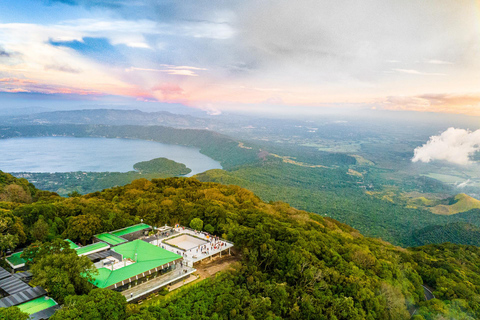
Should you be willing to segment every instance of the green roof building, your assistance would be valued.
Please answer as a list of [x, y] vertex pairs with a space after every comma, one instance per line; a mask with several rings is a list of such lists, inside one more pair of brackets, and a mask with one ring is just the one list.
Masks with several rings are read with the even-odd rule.
[[114, 246], [127, 242], [127, 240], [113, 234], [108, 233], [105, 233], [94, 236], [99, 240], [105, 242], [111, 245], [112, 246]]
[[116, 289], [117, 291], [121, 291], [130, 287], [132, 282], [144, 281], [147, 277], [156, 275], [167, 272], [175, 268], [175, 264], [182, 260], [182, 256], [176, 254], [148, 243], [141, 240], [134, 240], [110, 249], [122, 256], [122, 261], [112, 261], [115, 263], [98, 268], [98, 275], [94, 275], [94, 279], [91, 283], [100, 288]]
[[14, 269], [18, 269], [24, 267], [26, 262], [23, 258], [20, 257], [20, 255], [24, 252], [22, 251], [13, 254], [7, 257], [6, 258], [7, 263]]
[[[22, 251], [15, 253], [7, 257], [6, 258], [7, 263], [15, 270], [25, 267], [25, 265], [26, 261], [22, 258], [19, 256], [24, 252]], [[79, 246], [72, 241], [68, 239], [64, 239], [69, 245], [71, 249], [76, 249], [81, 247]]]
[[103, 242], [98, 242], [93, 244], [82, 247], [77, 248], [76, 251], [78, 256], [82, 256], [91, 254], [109, 249], [110, 247], [109, 245]]
[[16, 306], [23, 312], [29, 314], [29, 319], [47, 319], [54, 314], [54, 313], [59, 306], [53, 299], [45, 296], [43, 296]]
[[65, 239], [66, 243], [67, 241], [71, 249], [76, 249], [80, 247], [80, 246], [76, 244], [72, 241], [69, 239]]
[[116, 236], [122, 236], [133, 233], [149, 229], [151, 229], [152, 228], [148, 225], [144, 223], [140, 223], [142, 224], [139, 224], [128, 227], [111, 232], [111, 234], [115, 235]]

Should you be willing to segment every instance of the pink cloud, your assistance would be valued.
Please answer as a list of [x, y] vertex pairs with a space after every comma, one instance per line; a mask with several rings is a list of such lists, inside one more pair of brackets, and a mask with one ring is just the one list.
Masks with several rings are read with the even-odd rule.
[[33, 84], [38, 82], [36, 81], [27, 79], [11, 78], [0, 78], [0, 82], [2, 83], [17, 84]]
[[160, 91], [162, 95], [164, 100], [170, 100], [180, 98], [184, 96], [185, 92], [181, 87], [175, 84], [166, 83], [154, 87], [153, 86], [152, 91]]
[[46, 94], [65, 94], [88, 95], [100, 95], [103, 93], [93, 90], [89, 90], [80, 88], [76, 88], [60, 86], [41, 84], [36, 81], [27, 79], [9, 78], [0, 78], [0, 92], [18, 93], [25, 92], [30, 92]]
[[428, 112], [436, 112], [464, 114], [480, 116], [480, 95], [476, 94], [422, 94], [424, 95], [410, 96], [388, 96], [384, 102], [384, 108], [392, 110], [406, 110]]

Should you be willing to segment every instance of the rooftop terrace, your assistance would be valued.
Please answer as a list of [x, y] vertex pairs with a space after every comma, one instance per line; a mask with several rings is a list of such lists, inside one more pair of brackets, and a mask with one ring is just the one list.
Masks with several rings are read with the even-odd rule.
[[123, 259], [128, 261], [117, 262], [115, 265], [99, 268], [97, 269], [99, 273], [98, 275], [94, 275], [94, 281], [91, 283], [100, 288], [106, 288], [114, 285], [120, 282], [124, 281], [153, 269], [166, 265], [169, 263], [182, 258], [181, 256], [150, 244], [140, 240], [134, 240], [134, 241], [119, 245], [112, 249], [114, 251], [123, 256]]

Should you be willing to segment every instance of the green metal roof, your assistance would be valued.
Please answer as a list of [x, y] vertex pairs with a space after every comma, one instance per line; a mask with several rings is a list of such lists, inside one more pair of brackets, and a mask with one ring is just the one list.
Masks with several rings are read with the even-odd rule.
[[6, 257], [6, 260], [12, 264], [14, 266], [19, 266], [23, 264], [25, 264], [26, 261], [19, 256], [24, 252], [22, 251], [20, 252], [15, 253], [8, 257]]
[[101, 248], [102, 249], [108, 249], [110, 246], [107, 244], [103, 242], [98, 242], [96, 243], [82, 247], [76, 249], [77, 255], [85, 255], [98, 250], [99, 252]]
[[96, 235], [95, 237], [102, 241], [106, 242], [112, 245], [117, 245], [128, 241], [113, 234], [105, 233], [102, 234]]
[[120, 236], [138, 231], [145, 229], [150, 228], [150, 226], [144, 223], [139, 224], [135, 225], [126, 228], [111, 232], [111, 234], [118, 236]]
[[30, 315], [41, 311], [56, 305], [58, 304], [51, 298], [45, 297], [40, 297], [38, 298], [30, 301], [19, 305], [17, 306], [21, 311], [26, 313]]
[[65, 239], [66, 242], [68, 242], [71, 249], [76, 249], [80, 247], [81, 246], [79, 246], [69, 239]]
[[99, 288], [106, 288], [117, 283], [148, 271], [155, 268], [176, 260], [182, 258], [181, 256], [143, 241], [141, 240], [137, 240], [117, 246], [111, 250], [123, 255], [124, 259], [130, 259], [135, 261], [135, 254], [137, 254], [137, 262], [132, 264], [112, 271], [112, 270], [105, 267], [97, 269], [99, 273], [98, 275], [93, 275], [94, 279], [92, 283]]

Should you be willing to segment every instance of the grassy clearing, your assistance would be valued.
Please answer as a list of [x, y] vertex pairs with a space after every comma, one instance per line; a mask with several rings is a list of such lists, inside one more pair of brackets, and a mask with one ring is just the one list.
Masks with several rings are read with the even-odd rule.
[[451, 184], [460, 183], [466, 180], [464, 179], [466, 178], [459, 177], [459, 176], [443, 174], [435, 173], [429, 173], [424, 175], [422, 176], [424, 176], [432, 178], [440, 181], [444, 183]]
[[438, 205], [429, 209], [436, 214], [446, 215], [450, 215], [468, 211], [474, 209], [480, 209], [480, 201], [474, 198], [462, 193], [455, 196], [454, 199], [455, 202], [449, 205]]

